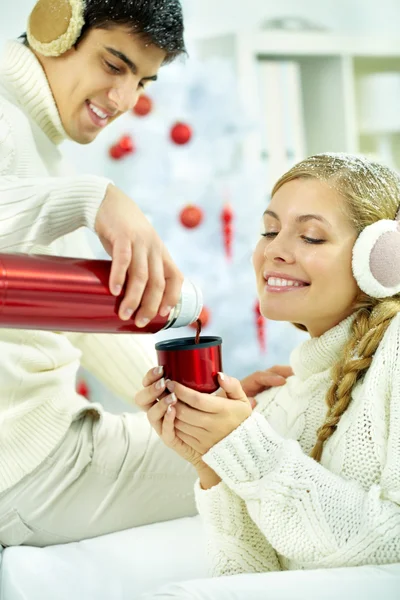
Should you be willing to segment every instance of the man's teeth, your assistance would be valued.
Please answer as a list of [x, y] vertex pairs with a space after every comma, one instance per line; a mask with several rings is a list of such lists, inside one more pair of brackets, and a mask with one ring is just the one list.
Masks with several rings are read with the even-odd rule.
[[267, 281], [268, 285], [274, 287], [284, 287], [286, 286], [291, 287], [289, 286], [299, 287], [303, 286], [303, 284], [299, 282], [291, 280], [282, 279], [273, 277], [269, 277]]
[[98, 117], [102, 119], [106, 119], [108, 117], [107, 113], [104, 113], [99, 109], [92, 104], [90, 103], [89, 105], [91, 109]]

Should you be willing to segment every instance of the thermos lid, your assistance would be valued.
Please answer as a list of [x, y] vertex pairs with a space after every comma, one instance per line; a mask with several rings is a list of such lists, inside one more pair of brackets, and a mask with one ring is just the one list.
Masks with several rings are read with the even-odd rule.
[[174, 328], [185, 326], [195, 322], [199, 317], [203, 307], [203, 299], [201, 291], [192, 281], [185, 279], [182, 286], [180, 304], [180, 310], [175, 321], [171, 326]]
[[7, 281], [6, 274], [6, 270], [1, 260], [0, 261], [0, 313], [2, 312], [4, 307], [6, 294]]

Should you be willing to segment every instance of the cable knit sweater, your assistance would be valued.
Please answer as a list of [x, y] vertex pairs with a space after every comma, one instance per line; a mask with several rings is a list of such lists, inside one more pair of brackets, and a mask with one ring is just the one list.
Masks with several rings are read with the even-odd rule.
[[[92, 176], [75, 176], [57, 147], [66, 137], [48, 82], [40, 64], [32, 52], [20, 42], [9, 42], [0, 63], [0, 252], [44, 253], [67, 256], [94, 258], [82, 226], [94, 228], [95, 216], [110, 180]], [[156, 363], [153, 338], [146, 335], [66, 334], [50, 332], [0, 329], [0, 492], [11, 487], [40, 464], [60, 442], [75, 416], [93, 406], [75, 392], [77, 370], [81, 364], [97, 376], [114, 392], [129, 401], [141, 387], [144, 373]]]
[[350, 405], [341, 418], [336, 431], [326, 443], [320, 464], [308, 456], [316, 440], [316, 431], [323, 422], [326, 412], [325, 396], [331, 383], [330, 369], [339, 356], [348, 337], [353, 317], [347, 319], [320, 337], [308, 340], [292, 353], [291, 362], [294, 374], [283, 387], [272, 389], [260, 395], [258, 407], [249, 418], [205, 455], [204, 460], [223, 481], [209, 490], [203, 490], [196, 483], [196, 496], [198, 508], [204, 520], [214, 576], [284, 569], [306, 569], [400, 562], [400, 315], [396, 315], [390, 325], [365, 376], [354, 388]]

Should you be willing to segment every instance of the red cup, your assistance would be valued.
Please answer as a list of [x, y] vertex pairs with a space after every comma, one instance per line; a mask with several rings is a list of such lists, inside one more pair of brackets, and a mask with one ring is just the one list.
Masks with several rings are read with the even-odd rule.
[[164, 378], [176, 381], [190, 388], [203, 393], [211, 393], [216, 391], [220, 387], [218, 381], [218, 372], [222, 371], [222, 357], [221, 353], [222, 337], [205, 336], [200, 338], [200, 342], [196, 345], [194, 337], [172, 339], [160, 342], [156, 344], [156, 349], [158, 357], [158, 364], [164, 368]]

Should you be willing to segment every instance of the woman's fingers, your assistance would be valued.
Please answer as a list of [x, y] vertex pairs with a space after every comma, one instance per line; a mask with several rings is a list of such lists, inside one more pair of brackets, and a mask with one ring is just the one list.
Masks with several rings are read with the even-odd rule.
[[165, 379], [162, 377], [163, 373], [163, 367], [156, 367], [148, 372], [144, 378], [143, 381], [144, 388], [137, 393], [135, 397], [135, 402], [137, 406], [143, 410], [148, 411], [155, 402], [162, 397], [166, 389]]
[[147, 412], [147, 416], [150, 423], [157, 433], [158, 435], [163, 437], [162, 430], [163, 424], [163, 420], [168, 411], [169, 407], [173, 407], [177, 400], [175, 394], [170, 394], [154, 404]]

